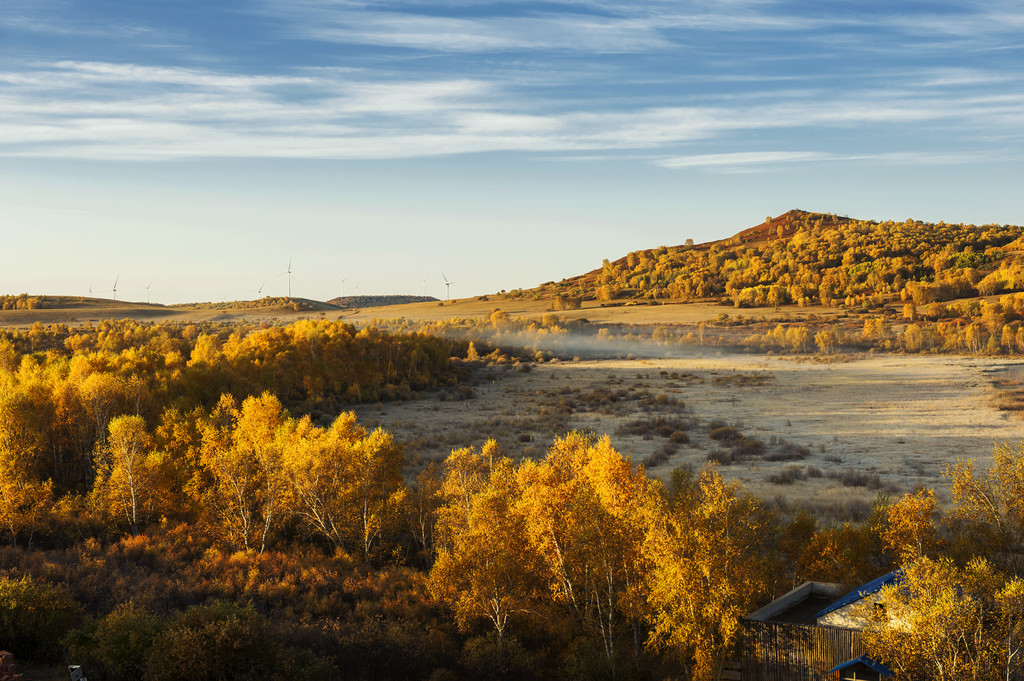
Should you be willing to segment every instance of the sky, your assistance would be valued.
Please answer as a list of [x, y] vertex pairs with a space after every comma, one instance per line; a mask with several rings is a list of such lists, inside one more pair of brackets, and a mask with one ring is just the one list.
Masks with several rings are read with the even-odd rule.
[[288, 293], [290, 264], [292, 295], [323, 300], [341, 295], [422, 294], [461, 297], [529, 287], [588, 271], [634, 250], [722, 238], [793, 208], [873, 219], [1024, 224], [1024, 5], [1017, 0], [938, 2], [910, 0], [566, 0], [562, 2], [446, 0], [1, 0], [0, 19], [0, 292], [112, 297], [160, 303], [249, 299]]

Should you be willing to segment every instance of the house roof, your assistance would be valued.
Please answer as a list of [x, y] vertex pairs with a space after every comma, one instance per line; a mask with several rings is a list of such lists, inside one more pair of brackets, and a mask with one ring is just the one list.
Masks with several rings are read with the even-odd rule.
[[893, 672], [886, 666], [872, 659], [865, 654], [853, 659], [847, 661], [832, 668], [829, 672], [830, 675], [859, 663], [884, 676], [892, 676]]
[[853, 590], [821, 611], [817, 612], [814, 616], [817, 619], [880, 590], [882, 587], [899, 583], [902, 577], [902, 571], [898, 569], [889, 573], [867, 583]]
[[764, 622], [770, 621], [775, 622], [811, 625], [816, 623], [814, 613], [831, 603], [845, 591], [839, 584], [816, 582], [804, 582], [804, 583], [750, 614], [745, 619]]

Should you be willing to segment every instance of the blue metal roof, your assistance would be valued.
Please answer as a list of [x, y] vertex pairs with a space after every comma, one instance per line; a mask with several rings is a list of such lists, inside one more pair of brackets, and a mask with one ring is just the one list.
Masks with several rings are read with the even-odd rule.
[[859, 663], [863, 664], [872, 670], [884, 676], [892, 676], [893, 672], [886, 666], [872, 659], [865, 654], [833, 667], [829, 672], [830, 675]]
[[902, 571], [898, 569], [889, 573], [867, 583], [855, 589], [829, 606], [814, 615], [815, 619], [819, 618], [827, 614], [852, 603], [880, 590], [883, 586], [900, 583], [902, 576]]

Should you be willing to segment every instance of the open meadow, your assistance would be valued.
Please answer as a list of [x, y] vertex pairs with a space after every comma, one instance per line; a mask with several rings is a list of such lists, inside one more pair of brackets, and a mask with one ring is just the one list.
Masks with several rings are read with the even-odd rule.
[[392, 430], [417, 460], [442, 460], [455, 447], [479, 444], [495, 436], [512, 456], [541, 456], [553, 438], [575, 428], [609, 435], [614, 446], [637, 461], [643, 461], [652, 475], [664, 478], [678, 465], [701, 467], [708, 460], [717, 461], [723, 475], [763, 498], [841, 506], [871, 501], [881, 491], [894, 496], [922, 485], [943, 490], [943, 470], [958, 458], [971, 458], [987, 466], [995, 443], [1021, 439], [1024, 422], [993, 407], [994, 381], [1014, 370], [1015, 364], [1005, 359], [940, 356], [867, 355], [844, 361], [822, 362], [802, 358], [707, 352], [686, 357], [548, 362], [530, 369], [496, 368], [476, 386], [474, 399], [449, 397], [360, 407], [360, 420]]

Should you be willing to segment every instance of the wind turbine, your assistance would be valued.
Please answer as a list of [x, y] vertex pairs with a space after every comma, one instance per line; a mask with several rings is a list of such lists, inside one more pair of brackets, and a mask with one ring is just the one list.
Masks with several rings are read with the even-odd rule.
[[345, 296], [345, 292], [344, 285], [346, 280], [347, 279], [343, 278], [339, 281], [341, 282], [342, 292], [342, 296], [340, 297], [344, 298]]
[[147, 293], [147, 304], [150, 304], [150, 289], [153, 282], [151, 281], [147, 286], [146, 288], [145, 286]]
[[293, 278], [291, 269], [292, 259], [290, 256], [287, 270], [275, 276], [280, 276], [287, 275], [288, 281], [288, 297], [291, 298], [291, 283]]
[[262, 299], [262, 291], [265, 286], [267, 282], [268, 281], [264, 281], [259, 288], [257, 294], [258, 295], [258, 299]]
[[113, 294], [113, 299], [117, 301], [117, 284], [119, 280], [119, 275], [117, 275], [112, 289], [111, 291]]
[[426, 294], [426, 283], [429, 278], [429, 276], [425, 277], [421, 280], [423, 284], [423, 289], [422, 293], [424, 297]]
[[441, 272], [445, 282], [446, 290], [446, 300], [450, 300], [450, 285], [455, 282], [450, 282], [442, 270]]

